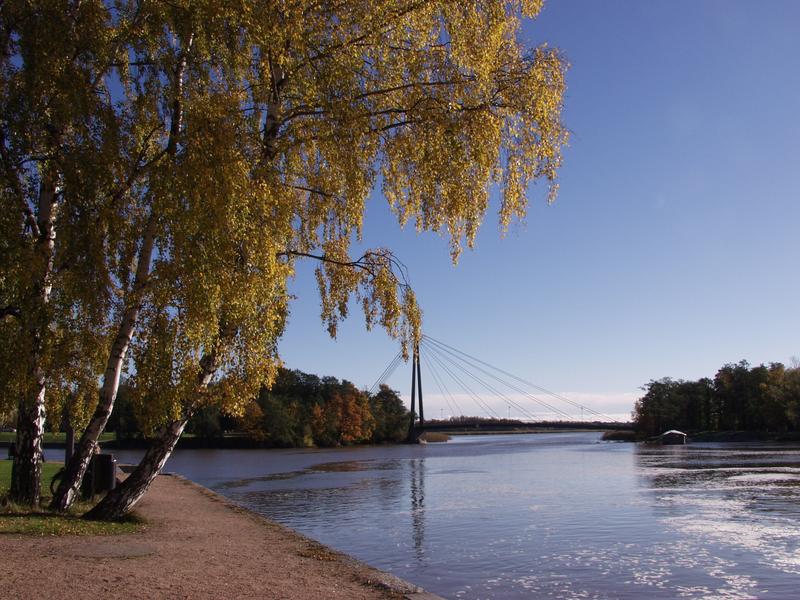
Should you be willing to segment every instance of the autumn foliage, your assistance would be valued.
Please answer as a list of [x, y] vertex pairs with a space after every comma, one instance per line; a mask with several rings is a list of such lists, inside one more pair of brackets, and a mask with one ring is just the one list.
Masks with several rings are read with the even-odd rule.
[[[81, 1], [0, 1], [0, 294], [0, 410], [17, 410], [17, 450], [11, 494], [17, 502], [36, 505], [40, 495], [41, 441], [46, 420], [69, 399], [82, 437], [52, 502], [56, 510], [68, 509], [114, 406], [121, 377], [130, 376], [141, 416], [159, 435], [151, 453], [97, 516], [120, 516], [136, 502], [161, 468], [192, 414], [210, 405], [241, 415], [257, 391], [275, 379], [280, 362], [278, 345], [292, 300], [287, 287], [299, 260], [316, 260], [322, 322], [333, 336], [353, 305], [362, 310], [368, 327], [382, 327], [405, 350], [420, 337], [422, 315], [414, 292], [389, 248], [358, 250], [367, 203], [380, 195], [399, 223], [446, 236], [454, 262], [464, 246], [472, 247], [495, 190], [500, 229], [525, 216], [531, 184], [543, 182], [547, 201], [554, 199], [567, 131], [561, 121], [567, 63], [559, 51], [544, 45], [528, 48], [521, 39], [521, 22], [540, 13], [542, 0], [267, 2], [255, 0]], [[344, 394], [333, 411], [359, 423], [338, 439], [364, 438], [370, 421], [359, 417], [359, 403]]]
[[371, 396], [349, 382], [330, 377], [319, 377], [301, 372], [281, 369], [271, 389], [263, 389], [256, 400], [238, 421], [239, 428], [253, 441], [271, 446], [286, 447], [317, 446], [334, 446], [367, 443], [397, 442], [405, 439], [410, 423], [410, 415], [397, 393], [383, 385], [377, 394]]

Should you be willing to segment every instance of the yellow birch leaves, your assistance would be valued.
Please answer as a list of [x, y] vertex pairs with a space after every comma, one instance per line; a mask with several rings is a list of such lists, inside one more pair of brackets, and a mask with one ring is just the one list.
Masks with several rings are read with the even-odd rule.
[[[216, 389], [227, 410], [238, 413], [260, 385], [272, 381], [278, 362], [277, 344], [290, 308], [286, 285], [297, 260], [320, 260], [317, 272], [323, 320], [333, 336], [353, 297], [360, 303], [368, 327], [379, 325], [406, 347], [419, 336], [421, 312], [399, 264], [389, 249], [377, 248], [351, 256], [351, 244], [360, 237], [366, 203], [377, 184], [400, 223], [449, 235], [454, 261], [465, 243], [470, 247], [489, 206], [490, 189], [500, 189], [500, 228], [525, 215], [528, 185], [544, 179], [553, 195], [567, 133], [561, 122], [566, 63], [558, 51], [545, 47], [526, 49], [518, 40], [521, 19], [538, 15], [542, 1], [491, 0], [457, 1], [370, 0], [316, 1], [179, 0], [169, 3], [121, 1], [87, 2], [65, 22], [62, 41], [41, 35], [42, 52], [58, 54], [64, 66], [79, 62], [81, 76], [71, 81], [77, 101], [65, 119], [67, 130], [87, 132], [73, 138], [74, 156], [91, 147], [81, 168], [64, 159], [66, 189], [77, 215], [90, 215], [99, 226], [86, 228], [83, 257], [95, 263], [93, 284], [107, 309], [100, 310], [73, 291], [64, 301], [92, 314], [83, 321], [113, 332], [120, 305], [130, 300], [132, 267], [148, 221], [156, 224], [155, 255], [132, 348], [134, 375], [148, 424], [175, 413], [191, 392], [202, 357], [213, 353], [219, 366]], [[30, 68], [13, 39], [35, 47], [37, 41], [20, 24], [21, 32], [5, 32], [7, 82]], [[18, 22], [39, 4], [10, 0], [0, 9]], [[27, 120], [48, 118], [33, 102]], [[81, 243], [72, 229], [68, 243]], [[96, 39], [85, 40], [89, 24]]]

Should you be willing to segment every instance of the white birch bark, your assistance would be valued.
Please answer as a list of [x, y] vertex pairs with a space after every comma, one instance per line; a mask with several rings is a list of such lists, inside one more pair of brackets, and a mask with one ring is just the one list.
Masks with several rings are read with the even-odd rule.
[[28, 368], [28, 378], [31, 384], [30, 392], [19, 399], [18, 409], [16, 451], [12, 467], [12, 477], [9, 496], [14, 503], [32, 506], [39, 505], [41, 485], [42, 442], [44, 433], [45, 415], [46, 377], [44, 367], [44, 346], [49, 322], [47, 315], [52, 288], [56, 231], [56, 219], [58, 207], [56, 196], [56, 176], [50, 171], [43, 178], [39, 189], [37, 223], [38, 235], [35, 242], [31, 303], [26, 309], [23, 319], [31, 344], [31, 349]]
[[68, 465], [50, 505], [51, 510], [67, 511], [76, 499], [79, 492], [81, 483], [97, 446], [99, 437], [105, 429], [117, 396], [121, 374], [142, 306], [145, 288], [149, 280], [156, 228], [152, 215], [147, 224], [139, 254], [134, 282], [129, 303], [124, 312], [106, 364], [98, 405], [89, 423], [83, 432], [71, 460]]
[[[184, 411], [181, 419], [171, 422], [159, 429], [154, 437], [150, 440], [150, 444], [143, 458], [127, 479], [108, 493], [98, 504], [85, 515], [86, 519], [101, 520], [117, 520], [127, 515], [144, 495], [171, 455], [188, 421], [197, 406], [193, 400]], [[217, 366], [213, 355], [205, 355], [201, 361], [201, 368], [198, 377], [198, 393], [202, 393], [211, 381]]]
[[[131, 299], [124, 313], [105, 368], [99, 402], [93, 417], [82, 434], [74, 455], [54, 496], [50, 506], [52, 510], [65, 511], [74, 503], [100, 437], [105, 429], [117, 396], [120, 378], [127, 352], [133, 337], [143, 302], [144, 289], [149, 281], [152, 256], [156, 233], [156, 215], [151, 213], [145, 232], [139, 257]], [[182, 126], [184, 110], [183, 102], [184, 78], [188, 63], [188, 56], [193, 46], [194, 34], [190, 34], [175, 73], [175, 95], [168, 139], [165, 151], [165, 156], [175, 156], [178, 138]]]

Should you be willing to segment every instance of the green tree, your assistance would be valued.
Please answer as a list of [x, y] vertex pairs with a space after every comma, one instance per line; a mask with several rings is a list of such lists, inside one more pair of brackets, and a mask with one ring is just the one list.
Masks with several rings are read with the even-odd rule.
[[800, 366], [795, 366], [786, 370], [783, 379], [781, 386], [781, 396], [782, 402], [786, 407], [787, 420], [792, 431], [800, 431]]
[[764, 430], [763, 410], [764, 393], [764, 386], [768, 381], [768, 369], [763, 365], [751, 368], [748, 362], [743, 360], [736, 364], [726, 364], [716, 374], [714, 380], [715, 393], [720, 404], [722, 419], [721, 428], [727, 430]]
[[221, 422], [221, 415], [218, 407], [214, 406], [209, 406], [200, 408], [194, 412], [186, 427], [187, 433], [193, 434], [204, 445], [212, 444], [216, 440], [220, 440], [224, 433]]
[[787, 369], [780, 363], [751, 367], [745, 360], [738, 363], [725, 365], [719, 369], [713, 381], [705, 378], [695, 381], [675, 381], [669, 378], [653, 381], [644, 386], [645, 394], [636, 404], [633, 416], [639, 430], [653, 435], [671, 427], [690, 431], [705, 430], [715, 431], [722, 430], [780, 431], [796, 428], [797, 408], [800, 397], [797, 369]]
[[786, 368], [782, 363], [772, 363], [769, 367], [766, 382], [762, 383], [765, 426], [771, 431], [800, 431], [800, 369], [796, 367]]
[[411, 415], [404, 405], [398, 393], [382, 383], [379, 392], [370, 398], [370, 405], [375, 424], [372, 440], [374, 443], [403, 441], [407, 437], [410, 424]]
[[304, 431], [304, 422], [300, 413], [297, 399], [289, 396], [273, 394], [263, 389], [258, 402], [263, 415], [260, 425], [264, 440], [273, 446], [282, 447], [295, 447], [303, 445]]
[[142, 432], [135, 415], [135, 409], [132, 399], [133, 392], [128, 382], [120, 383], [115, 405], [114, 410], [108, 422], [108, 430], [114, 432], [117, 441], [123, 443], [127, 441], [141, 436]]
[[686, 398], [679, 393], [679, 388], [683, 382], [674, 380], [670, 378], [663, 378], [659, 380], [652, 380], [642, 388], [647, 393], [635, 403], [633, 417], [637, 429], [651, 435], [661, 433], [666, 430], [680, 427], [682, 415], [685, 411]]

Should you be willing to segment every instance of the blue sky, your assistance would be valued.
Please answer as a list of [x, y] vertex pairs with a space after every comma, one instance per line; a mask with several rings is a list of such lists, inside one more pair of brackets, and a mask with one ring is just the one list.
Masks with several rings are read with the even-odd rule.
[[[571, 64], [564, 120], [573, 133], [561, 173], [561, 190], [555, 205], [546, 206], [544, 185], [531, 187], [529, 216], [501, 239], [495, 213], [488, 214], [474, 250], [465, 252], [456, 268], [449, 261], [447, 239], [398, 228], [378, 192], [368, 207], [364, 244], [389, 246], [408, 267], [425, 315], [424, 330], [434, 337], [602, 412], [626, 416], [643, 383], [664, 376], [689, 379], [712, 375], [724, 363], [746, 359], [753, 363], [789, 360], [800, 353], [800, 280], [798, 276], [800, 204], [800, 2], [791, 1], [549, 1], [539, 19], [524, 24], [523, 35], [528, 44], [548, 43], [563, 50]], [[329, 340], [321, 323], [311, 263], [300, 269], [291, 289], [297, 297], [280, 349], [287, 367], [348, 379], [361, 387], [371, 385], [398, 350], [381, 330], [366, 332], [357, 312], [342, 326], [337, 340]], [[451, 413], [423, 370], [428, 416]], [[388, 382], [406, 397], [410, 392], [410, 366], [404, 366]], [[484, 396], [505, 416], [505, 401]], [[479, 408], [464, 399], [464, 413], [477, 414]]]

